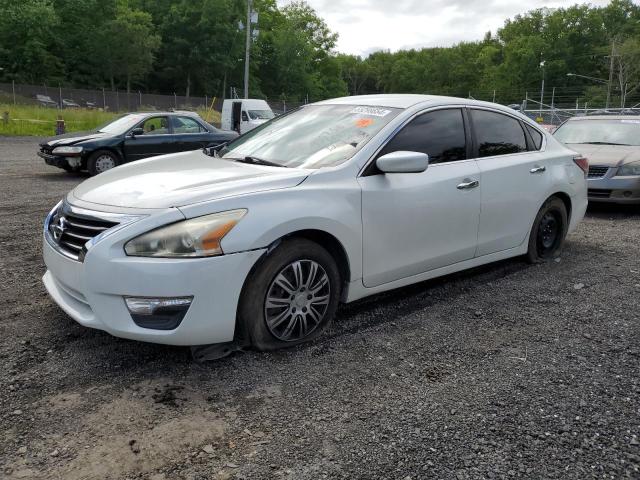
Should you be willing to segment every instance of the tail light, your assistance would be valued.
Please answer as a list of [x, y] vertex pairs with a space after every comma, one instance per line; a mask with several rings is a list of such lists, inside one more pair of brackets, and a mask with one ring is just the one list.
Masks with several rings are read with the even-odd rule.
[[574, 163], [584, 172], [585, 178], [587, 178], [589, 169], [589, 163], [587, 158], [581, 155], [578, 155], [573, 158]]

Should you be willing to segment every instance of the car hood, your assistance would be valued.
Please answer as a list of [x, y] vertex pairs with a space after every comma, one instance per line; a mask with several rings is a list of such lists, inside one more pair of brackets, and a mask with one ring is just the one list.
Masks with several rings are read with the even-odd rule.
[[112, 136], [110, 134], [99, 132], [73, 132], [48, 138], [44, 142], [40, 143], [40, 146], [48, 145], [51, 147], [67, 145], [71, 145], [85, 141], [103, 138]]
[[242, 163], [207, 156], [200, 150], [156, 157], [127, 164], [108, 171], [91, 178], [78, 185], [70, 194], [72, 203], [74, 198], [90, 203], [116, 207], [147, 209], [177, 207], [215, 199], [261, 191], [294, 187], [302, 182], [309, 174], [310, 170], [264, 166]]
[[589, 161], [589, 165], [600, 165], [613, 167], [640, 160], [640, 146], [601, 145], [579, 144], [569, 144], [568, 146], [586, 157]]

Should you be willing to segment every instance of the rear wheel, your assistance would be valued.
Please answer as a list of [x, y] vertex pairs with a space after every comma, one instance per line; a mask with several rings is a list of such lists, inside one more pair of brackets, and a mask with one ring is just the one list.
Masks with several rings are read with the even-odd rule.
[[527, 256], [528, 260], [532, 263], [538, 263], [556, 257], [560, 252], [566, 236], [568, 227], [567, 209], [563, 201], [555, 196], [546, 201], [538, 213], [534, 222], [530, 235]]
[[87, 167], [90, 175], [93, 176], [116, 167], [119, 163], [119, 157], [114, 153], [107, 150], [100, 150], [93, 153], [87, 161]]
[[261, 262], [245, 283], [239, 306], [239, 325], [241, 332], [252, 345], [260, 350], [271, 350], [303, 343], [317, 337], [332, 319], [338, 304], [340, 293], [340, 276], [335, 260], [324, 248], [314, 242], [304, 239], [286, 240]]

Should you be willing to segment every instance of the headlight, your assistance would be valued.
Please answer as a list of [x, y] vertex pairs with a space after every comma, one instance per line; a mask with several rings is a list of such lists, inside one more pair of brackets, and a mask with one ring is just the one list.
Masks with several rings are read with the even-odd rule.
[[617, 170], [616, 176], [640, 176], [640, 162], [636, 162], [624, 165]]
[[220, 243], [224, 237], [247, 213], [247, 209], [239, 209], [181, 221], [177, 223], [148, 232], [131, 240], [125, 244], [125, 251], [128, 256], [159, 257], [179, 258], [184, 257], [203, 257], [219, 255], [223, 253]]
[[83, 147], [79, 146], [62, 146], [58, 147], [55, 147], [52, 152], [53, 154], [64, 155], [75, 155], [79, 154], [83, 151]]

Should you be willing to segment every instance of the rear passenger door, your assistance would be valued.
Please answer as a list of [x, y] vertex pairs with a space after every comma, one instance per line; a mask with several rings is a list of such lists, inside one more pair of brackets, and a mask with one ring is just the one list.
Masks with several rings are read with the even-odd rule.
[[207, 129], [196, 120], [187, 116], [172, 116], [173, 126], [173, 131], [175, 138], [175, 151], [185, 151], [194, 150], [205, 147], [210, 143], [209, 140], [210, 135]]
[[551, 184], [549, 167], [541, 150], [543, 141], [542, 134], [516, 117], [488, 109], [468, 108], [473, 133], [474, 151], [480, 171], [481, 181], [481, 212], [476, 257], [514, 248], [522, 244], [530, 230], [534, 219]]

